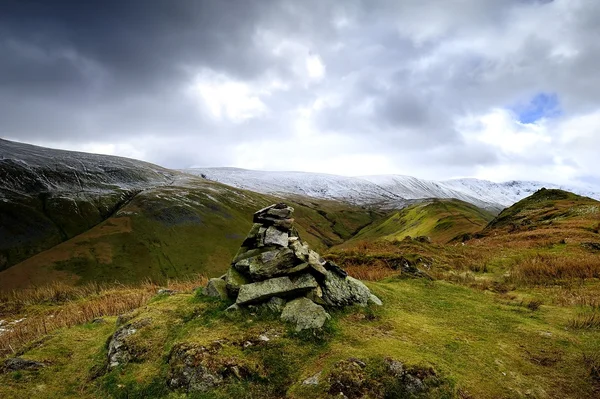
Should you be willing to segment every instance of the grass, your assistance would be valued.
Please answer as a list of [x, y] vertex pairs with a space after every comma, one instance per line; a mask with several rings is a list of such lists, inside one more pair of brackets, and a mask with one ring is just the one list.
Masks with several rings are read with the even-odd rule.
[[[221, 304], [183, 293], [149, 302], [134, 314], [134, 320], [150, 318], [153, 322], [142, 330], [131, 344], [140, 358], [110, 373], [92, 378], [94, 366], [102, 362], [107, 337], [114, 331], [113, 318], [107, 317], [108, 324], [84, 324], [59, 329], [23, 353], [24, 358], [48, 361], [49, 366], [39, 371], [0, 375], [0, 397], [142, 397], [185, 397], [170, 392], [165, 386], [168, 371], [164, 363], [173, 345], [182, 342], [206, 346], [217, 340], [228, 340], [220, 356], [224, 359], [234, 359], [252, 372], [248, 379], [229, 383], [210, 394], [189, 397], [267, 397], [322, 398], [327, 385], [307, 388], [300, 382], [322, 370], [324, 382], [340, 360], [357, 357], [369, 364], [367, 374], [375, 372], [382, 359], [390, 357], [402, 362], [408, 367], [434, 368], [445, 382], [439, 396], [488, 398], [529, 396], [540, 398], [561, 397], [568, 398], [593, 397], [595, 387], [593, 376], [597, 366], [595, 354], [600, 353], [600, 330], [572, 328], [567, 314], [577, 315], [575, 310], [566, 312], [564, 307], [545, 303], [536, 310], [517, 304], [518, 300], [503, 300], [498, 296], [441, 281], [405, 280], [390, 279], [368, 285], [385, 303], [384, 307], [364, 310], [356, 309], [334, 313], [334, 322], [328, 334], [318, 340], [288, 333], [278, 320], [257, 318], [249, 313], [233, 320], [220, 313]], [[268, 333], [272, 339], [265, 344], [246, 347], [238, 343], [255, 340], [257, 335]]]
[[435, 243], [445, 243], [459, 235], [474, 233], [484, 228], [493, 218], [492, 214], [465, 202], [453, 199], [430, 200], [410, 206], [394, 213], [380, 222], [366, 227], [352, 238], [341, 246], [348, 247], [354, 245], [357, 241], [382, 239], [391, 240], [401, 240], [408, 236], [410, 237], [427, 236]]
[[118, 285], [100, 285], [95, 283], [74, 287], [66, 284], [56, 283], [41, 287], [18, 291], [0, 296], [0, 303], [5, 310], [0, 314], [2, 318], [22, 320], [12, 326], [9, 331], [0, 334], [0, 356], [19, 353], [25, 345], [62, 328], [69, 327], [89, 322], [99, 317], [119, 315], [143, 306], [156, 296], [157, 290], [162, 287], [178, 291], [190, 291], [195, 288], [206, 284], [207, 279], [199, 275], [197, 278], [174, 281], [169, 281], [164, 287], [150, 282], [134, 286]]
[[[281, 199], [237, 189], [203, 179], [190, 177], [190, 180], [176, 185], [147, 190], [139, 194], [112, 216], [89, 230], [26, 260], [0, 273], [0, 291], [42, 285], [50, 281], [63, 281], [72, 284], [84, 284], [88, 282], [105, 282], [138, 283], [148, 278], [158, 282], [200, 273], [211, 277], [220, 275], [228, 266], [250, 228], [253, 212], [267, 205], [281, 201]], [[379, 217], [378, 213], [364, 209], [331, 201], [298, 199], [288, 201], [295, 209], [296, 226], [303, 238], [316, 250], [324, 250], [329, 246], [338, 244], [349, 238], [353, 233]]]

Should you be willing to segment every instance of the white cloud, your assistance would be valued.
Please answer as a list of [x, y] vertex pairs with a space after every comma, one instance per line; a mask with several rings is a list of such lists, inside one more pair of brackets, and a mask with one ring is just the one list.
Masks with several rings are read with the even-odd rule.
[[324, 77], [325, 73], [325, 67], [322, 62], [318, 55], [309, 55], [306, 60], [306, 66], [308, 73], [309, 77], [315, 79], [320, 79]]
[[241, 81], [237, 81], [229, 78], [224, 75], [205, 71], [198, 76], [189, 91], [192, 95], [197, 97], [199, 101], [209, 112], [211, 116], [217, 119], [226, 119], [238, 123], [246, 120], [263, 116], [268, 113], [268, 108], [262, 100], [260, 96], [268, 96], [270, 92], [254, 88], [249, 84]]

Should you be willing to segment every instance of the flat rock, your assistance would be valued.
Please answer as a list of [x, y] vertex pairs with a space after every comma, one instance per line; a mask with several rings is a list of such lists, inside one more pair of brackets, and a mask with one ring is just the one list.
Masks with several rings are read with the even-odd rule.
[[222, 299], [224, 300], [228, 298], [228, 293], [226, 288], [227, 284], [223, 279], [217, 278], [213, 278], [209, 280], [207, 286], [203, 290], [203, 294], [207, 296]]
[[309, 274], [304, 274], [293, 280], [288, 276], [274, 278], [241, 286], [239, 292], [236, 302], [239, 305], [249, 304], [262, 301], [275, 296], [280, 297], [285, 297], [298, 294], [301, 294], [317, 287], [319, 283]]
[[247, 274], [254, 280], [264, 280], [270, 278], [284, 275], [289, 273], [289, 269], [293, 268], [296, 264], [297, 260], [294, 255], [293, 251], [288, 248], [280, 248], [282, 249], [265, 252], [256, 257], [247, 259], [248, 263], [248, 269]]
[[354, 305], [367, 306], [371, 295], [370, 290], [361, 282], [349, 276], [344, 278], [332, 271], [327, 271], [326, 277], [322, 285], [323, 293], [323, 298], [328, 305], [339, 307], [350, 306]]
[[327, 273], [327, 271], [323, 265], [326, 263], [315, 251], [309, 250], [308, 259], [308, 263], [310, 264], [311, 268], [324, 277], [326, 277]]
[[314, 303], [309, 298], [298, 298], [287, 303], [282, 312], [281, 317], [283, 321], [292, 323], [296, 325], [295, 330], [300, 331], [308, 329], [318, 329], [322, 328], [324, 324], [330, 317], [323, 307]]
[[264, 241], [265, 246], [271, 245], [283, 247], [287, 247], [288, 241], [289, 236], [287, 232], [282, 231], [274, 226], [271, 226], [266, 229]]

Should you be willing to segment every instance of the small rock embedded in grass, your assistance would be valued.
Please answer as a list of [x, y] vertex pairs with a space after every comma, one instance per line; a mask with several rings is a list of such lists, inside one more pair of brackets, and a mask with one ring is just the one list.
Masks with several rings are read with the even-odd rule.
[[175, 290], [163, 288], [162, 288], [157, 291], [157, 295], [173, 295], [177, 293], [177, 291]]
[[43, 363], [27, 359], [19, 358], [10, 358], [6, 359], [0, 368], [0, 372], [10, 372], [15, 371], [28, 370], [33, 371], [38, 370], [46, 365]]
[[322, 370], [314, 375], [306, 379], [302, 382], [302, 385], [313, 386], [315, 386], [319, 384], [319, 381], [322, 374]]

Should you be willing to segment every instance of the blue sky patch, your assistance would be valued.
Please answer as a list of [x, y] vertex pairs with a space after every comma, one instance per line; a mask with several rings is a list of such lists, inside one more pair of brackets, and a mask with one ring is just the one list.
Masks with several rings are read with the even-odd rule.
[[543, 118], [550, 118], [559, 116], [561, 113], [558, 96], [554, 93], [538, 93], [528, 102], [519, 103], [509, 108], [517, 115], [519, 121], [522, 123], [534, 123]]

